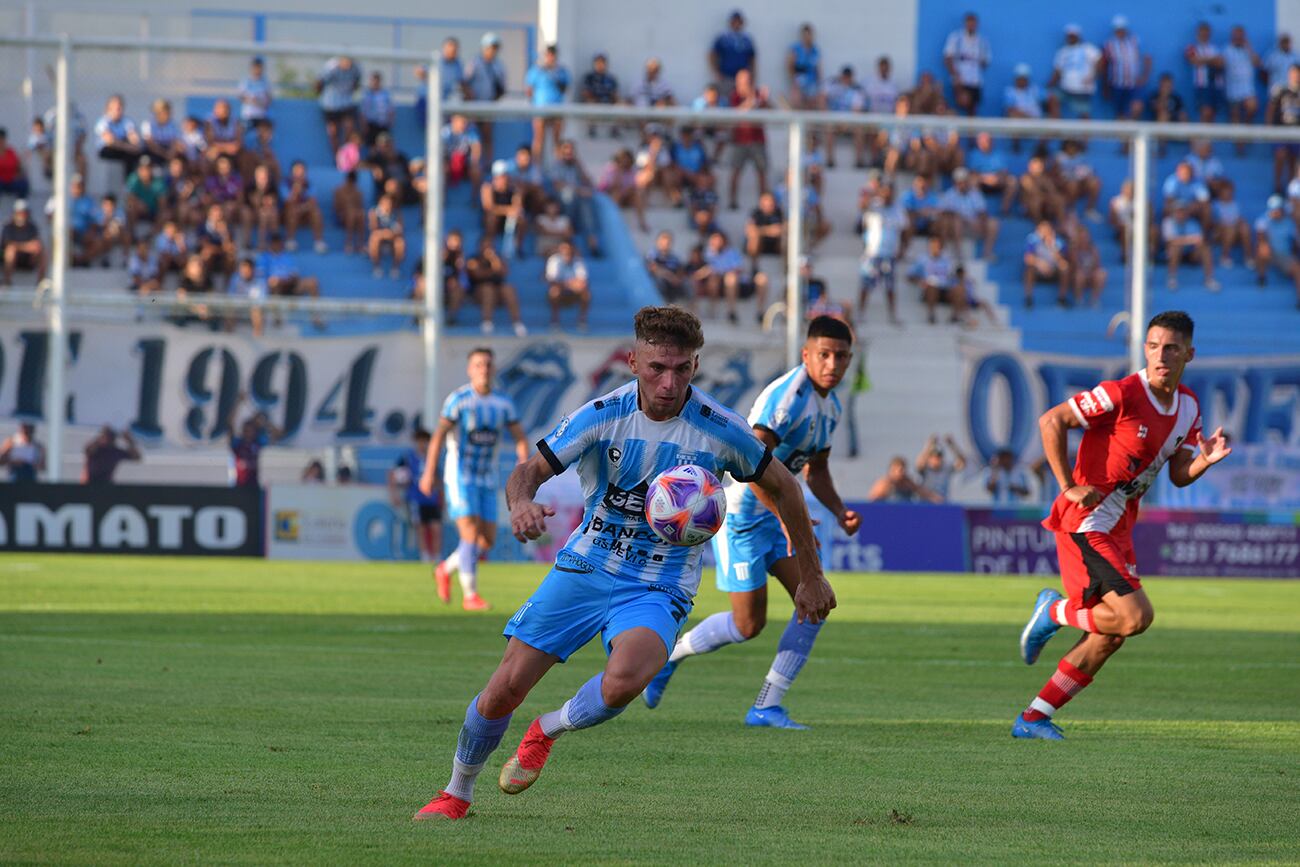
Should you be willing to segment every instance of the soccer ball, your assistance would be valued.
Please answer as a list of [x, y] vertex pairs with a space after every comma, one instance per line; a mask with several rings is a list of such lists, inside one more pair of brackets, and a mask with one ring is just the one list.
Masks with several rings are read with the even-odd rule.
[[657, 535], [670, 544], [680, 546], [692, 546], [702, 544], [712, 538], [721, 526], [726, 514], [726, 500], [722, 485], [716, 476], [705, 468], [690, 463], [666, 469], [651, 481], [645, 500], [646, 519]]

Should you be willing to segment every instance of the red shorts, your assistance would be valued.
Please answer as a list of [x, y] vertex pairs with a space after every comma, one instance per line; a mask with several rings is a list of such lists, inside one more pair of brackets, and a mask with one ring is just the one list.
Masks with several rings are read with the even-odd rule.
[[1122, 596], [1141, 589], [1131, 539], [1127, 536], [1119, 536], [1098, 532], [1070, 533], [1057, 531], [1056, 538], [1060, 568], [1066, 595], [1087, 608], [1094, 606], [1109, 592], [1113, 591]]

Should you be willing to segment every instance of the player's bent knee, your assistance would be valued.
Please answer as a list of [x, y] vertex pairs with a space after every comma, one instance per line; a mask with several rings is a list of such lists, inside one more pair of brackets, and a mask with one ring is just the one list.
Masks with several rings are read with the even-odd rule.
[[734, 618], [737, 630], [745, 640], [750, 640], [758, 636], [763, 630], [766, 624], [766, 614], [759, 614], [759, 615], [748, 617], [738, 617]]

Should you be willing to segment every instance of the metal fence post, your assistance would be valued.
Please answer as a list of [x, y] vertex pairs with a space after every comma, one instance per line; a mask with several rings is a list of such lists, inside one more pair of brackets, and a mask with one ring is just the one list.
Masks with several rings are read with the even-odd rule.
[[423, 272], [424, 276], [424, 312], [422, 326], [425, 361], [425, 376], [421, 423], [425, 429], [433, 431], [438, 416], [440, 331], [442, 323], [444, 291], [440, 249], [444, 177], [442, 168], [441, 133], [443, 110], [440, 77], [440, 54], [436, 51], [431, 54], [426, 82], [428, 90], [425, 139], [426, 145], [426, 183]]
[[800, 268], [803, 246], [803, 211], [804, 199], [802, 166], [804, 139], [804, 124], [797, 119], [788, 126], [789, 143], [787, 187], [788, 191], [787, 204], [788, 212], [786, 278], [786, 368], [792, 368], [800, 362], [800, 355], [802, 324], [802, 293]]
[[1130, 241], [1129, 260], [1132, 264], [1132, 286], [1128, 343], [1130, 371], [1140, 370], [1145, 367], [1144, 350], [1146, 323], [1148, 316], [1147, 277], [1150, 163], [1149, 159], [1150, 137], [1148, 132], [1141, 130], [1133, 137], [1134, 192], [1133, 213], [1133, 223]]
[[46, 393], [44, 403], [46, 420], [48, 425], [47, 480], [55, 483], [62, 480], [62, 460], [66, 407], [65, 370], [67, 345], [65, 316], [66, 310], [66, 287], [70, 234], [68, 227], [69, 210], [70, 154], [73, 133], [70, 115], [69, 87], [70, 41], [68, 35], [62, 34], [56, 65], [56, 118], [54, 172], [54, 210], [52, 229], [51, 303], [48, 308], [49, 346], [46, 361]]

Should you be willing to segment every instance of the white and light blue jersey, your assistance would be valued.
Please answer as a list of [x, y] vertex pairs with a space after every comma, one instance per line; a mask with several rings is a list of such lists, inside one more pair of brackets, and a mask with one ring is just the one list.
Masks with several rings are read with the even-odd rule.
[[[818, 393], [809, 377], [805, 366], [801, 364], [768, 385], [756, 400], [748, 420], [751, 427], [769, 430], [779, 441], [772, 455], [797, 476], [814, 456], [831, 448], [832, 437], [841, 413], [841, 404], [833, 391], [824, 396]], [[748, 485], [733, 485], [728, 488], [728, 520], [732, 528], [748, 528], [766, 519], [777, 521], [776, 517], [757, 497]]]
[[576, 463], [585, 503], [583, 519], [557, 556], [557, 565], [586, 570], [598, 569], [624, 579], [674, 587], [692, 596], [699, 587], [703, 546], [683, 547], [670, 545], [658, 537], [645, 519], [645, 500], [649, 483], [663, 470], [685, 463], [705, 467], [721, 479], [726, 474], [739, 481], [753, 481], [762, 475], [771, 455], [744, 420], [703, 391], [692, 387], [678, 416], [655, 422], [639, 409], [637, 384], [635, 380], [588, 403], [562, 419], [551, 433], [537, 443], [538, 449], [557, 475]]
[[448, 439], [444, 478], [445, 484], [458, 488], [473, 486], [494, 488], [499, 487], [499, 476], [496, 457], [498, 444], [509, 425], [519, 421], [519, 414], [512, 400], [500, 392], [492, 391], [485, 395], [480, 394], [467, 384], [453, 391], [444, 403], [441, 417], [455, 423], [456, 431]]

